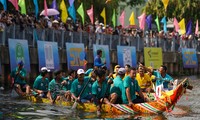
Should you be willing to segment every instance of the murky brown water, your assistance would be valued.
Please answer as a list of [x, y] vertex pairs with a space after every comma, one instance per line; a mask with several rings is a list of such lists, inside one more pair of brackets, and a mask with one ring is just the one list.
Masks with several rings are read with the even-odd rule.
[[62, 120], [70, 119], [74, 120], [79, 119], [85, 119], [89, 118], [96, 119], [127, 119], [148, 120], [163, 120], [167, 119], [172, 120], [199, 120], [200, 118], [200, 106], [199, 102], [200, 98], [200, 77], [194, 76], [187, 77], [191, 79], [190, 82], [193, 86], [193, 90], [192, 91], [188, 91], [178, 102], [176, 106], [172, 112], [170, 113], [164, 113], [160, 115], [146, 115], [148, 114], [142, 115], [125, 115], [121, 116], [111, 115], [103, 115], [99, 118], [97, 117], [95, 113], [87, 113], [80, 111], [71, 111], [69, 107], [54, 106], [45, 104], [36, 104], [29, 102], [30, 101], [20, 99], [20, 98], [13, 97], [12, 98], [10, 93], [0, 91], [0, 119], [11, 120], [17, 120], [15, 119], [24, 120], [32, 119], [39, 120]]

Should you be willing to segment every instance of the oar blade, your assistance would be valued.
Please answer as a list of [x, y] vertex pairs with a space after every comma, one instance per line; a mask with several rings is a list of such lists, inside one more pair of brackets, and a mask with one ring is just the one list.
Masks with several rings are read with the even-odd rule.
[[75, 101], [71, 109], [76, 109], [78, 102]]

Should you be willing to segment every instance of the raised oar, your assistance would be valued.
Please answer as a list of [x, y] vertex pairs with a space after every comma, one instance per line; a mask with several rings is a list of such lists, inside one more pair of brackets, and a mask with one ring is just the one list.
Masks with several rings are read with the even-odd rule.
[[[90, 78], [85, 85], [78, 96], [78, 98], [80, 98], [87, 86], [91, 79], [92, 78]], [[78, 103], [77, 100], [76, 100], [73, 105], [72, 108], [73, 109], [75, 109], [76, 108]]]

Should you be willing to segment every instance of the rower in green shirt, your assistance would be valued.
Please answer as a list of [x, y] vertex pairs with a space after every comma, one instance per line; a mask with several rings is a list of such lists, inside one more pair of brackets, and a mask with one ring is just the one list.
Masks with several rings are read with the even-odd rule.
[[48, 68], [44, 67], [41, 68], [41, 73], [40, 74], [35, 80], [33, 86], [34, 91], [40, 95], [38, 96], [45, 97], [46, 99], [48, 91], [49, 79], [48, 80], [50, 70]]
[[64, 92], [64, 95], [66, 96], [67, 93], [66, 92], [65, 93], [63, 89], [63, 87], [66, 83], [65, 79], [64, 81], [62, 75], [62, 70], [59, 70], [54, 72], [55, 78], [51, 80], [51, 82], [49, 84], [48, 88], [48, 92], [49, 96], [48, 96], [50, 99], [52, 104], [56, 103], [55, 102], [55, 100], [59, 100], [61, 96], [61, 94], [59, 93], [63, 92]]

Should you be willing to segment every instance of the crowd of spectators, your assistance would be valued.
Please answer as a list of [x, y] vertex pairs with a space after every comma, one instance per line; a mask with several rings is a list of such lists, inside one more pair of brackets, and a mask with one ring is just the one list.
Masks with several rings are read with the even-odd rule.
[[61, 21], [60, 17], [54, 16], [44, 17], [46, 16], [38, 16], [38, 18], [36, 18], [34, 14], [27, 15], [23, 15], [18, 11], [13, 11], [9, 12], [5, 11], [1, 11], [0, 14], [0, 31], [4, 30], [5, 26], [9, 26], [14, 24], [20, 26], [20, 30], [24, 30], [27, 26], [28, 27], [39, 29], [47, 29], [62, 30], [74, 32], [79, 32], [81, 31], [90, 33], [105, 34], [116, 35], [125, 36], [127, 40], [126, 39], [127, 46], [129, 43], [130, 39], [127, 39], [126, 35], [127, 36], [144, 38], [144, 42], [145, 46], [149, 47], [150, 46], [154, 47], [159, 47], [159, 40], [164, 40], [170, 42], [170, 44], [173, 44], [171, 41], [175, 38], [175, 42], [174, 44], [176, 44], [180, 46], [180, 42], [183, 43], [182, 47], [193, 48], [192, 44], [189, 44], [194, 42], [194, 40], [198, 41], [199, 40], [200, 42], [199, 36], [193, 34], [189, 35], [179, 35], [179, 33], [173, 31], [173, 27], [170, 32], [169, 30], [166, 34], [164, 31], [159, 31], [161, 32], [150, 30], [152, 31], [146, 31], [144, 32], [141, 30], [136, 26], [127, 26], [126, 28], [122, 28], [122, 26], [120, 25], [113, 28], [112, 26], [108, 25], [105, 26], [104, 24], [99, 22], [96, 18], [94, 26], [90, 23], [85, 23], [85, 25], [82, 25], [80, 19], [75, 22], [69, 17], [67, 19], [66, 23], [61, 22]]

